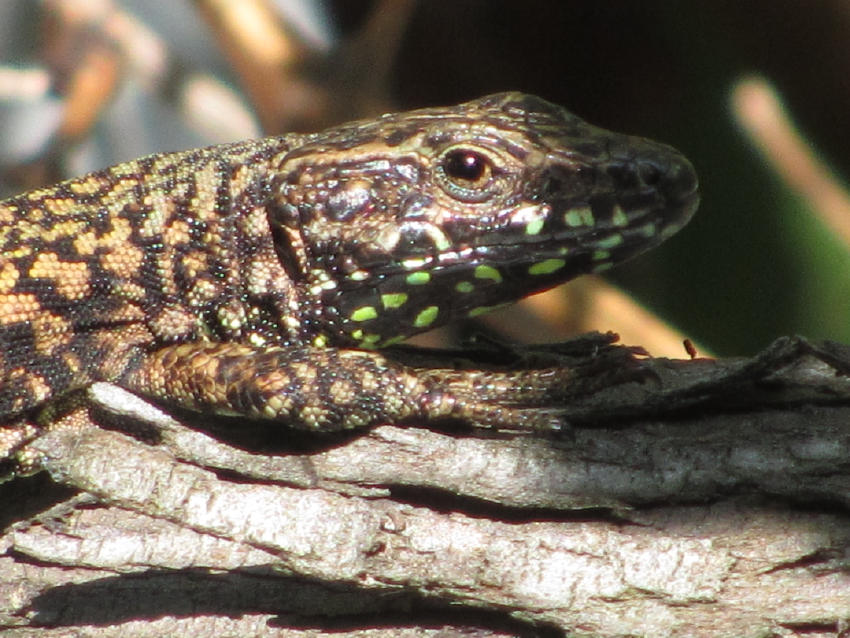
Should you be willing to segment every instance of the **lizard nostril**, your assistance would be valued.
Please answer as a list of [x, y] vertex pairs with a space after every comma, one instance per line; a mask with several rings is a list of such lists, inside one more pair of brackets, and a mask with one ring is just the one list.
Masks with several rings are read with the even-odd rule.
[[639, 178], [644, 185], [655, 189], [663, 196], [666, 201], [673, 203], [680, 202], [687, 199], [693, 195], [697, 188], [697, 178], [693, 166], [683, 157], [677, 153], [666, 153], [662, 155], [654, 154], [638, 159], [637, 171]]
[[639, 168], [639, 175], [643, 183], [649, 186], [657, 186], [662, 177], [662, 172], [657, 165], [650, 163], [642, 163]]

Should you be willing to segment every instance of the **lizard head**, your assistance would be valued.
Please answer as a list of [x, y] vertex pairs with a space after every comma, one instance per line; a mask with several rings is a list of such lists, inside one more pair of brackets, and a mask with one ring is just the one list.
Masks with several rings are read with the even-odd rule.
[[307, 137], [304, 144], [290, 151], [277, 169], [270, 219], [279, 255], [292, 278], [302, 281], [318, 314], [316, 331], [334, 345], [381, 346], [462, 317], [470, 317], [561, 283], [583, 273], [601, 271], [659, 244], [685, 225], [697, 207], [697, 178], [691, 165], [680, 153], [662, 144], [597, 128], [555, 105], [533, 96], [517, 93], [496, 94], [453, 107], [425, 109], [357, 122]]

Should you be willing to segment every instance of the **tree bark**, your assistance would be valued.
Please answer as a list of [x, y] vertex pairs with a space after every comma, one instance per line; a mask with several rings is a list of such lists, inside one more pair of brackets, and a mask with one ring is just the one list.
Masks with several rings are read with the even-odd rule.
[[92, 397], [113, 411], [120, 405], [122, 428], [130, 417], [153, 430], [120, 431], [112, 418], [82, 431], [55, 429], [37, 440], [49, 473], [4, 484], [0, 493], [5, 531], [0, 538], [0, 625], [13, 637], [79, 631], [89, 635], [411, 635], [765, 636], [845, 636], [850, 607], [848, 504], [850, 500], [850, 368], [845, 346], [781, 339], [754, 359], [676, 361], [642, 360], [643, 379], [603, 388], [564, 406], [573, 427], [565, 432], [500, 432], [389, 426], [333, 437], [306, 437], [278, 429], [275, 454], [221, 435], [221, 429], [192, 427], [113, 388], [96, 386]]

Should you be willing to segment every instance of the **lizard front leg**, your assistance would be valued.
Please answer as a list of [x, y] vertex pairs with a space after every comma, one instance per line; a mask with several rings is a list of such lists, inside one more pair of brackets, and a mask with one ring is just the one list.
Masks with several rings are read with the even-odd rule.
[[42, 470], [43, 459], [41, 453], [34, 450], [30, 445], [48, 430], [64, 429], [78, 431], [88, 427], [93, 427], [97, 424], [90, 415], [88, 398], [85, 391], [74, 391], [64, 395], [58, 402], [49, 403], [46, 407], [29, 417], [23, 417], [7, 423], [0, 424], [0, 483], [18, 476], [26, 476]]
[[141, 357], [119, 382], [121, 386], [141, 394], [195, 410], [281, 421], [292, 427], [317, 431], [331, 431], [420, 419], [456, 419], [474, 426], [531, 429], [549, 429], [559, 427], [558, 411], [551, 398], [574, 376], [568, 368], [515, 373], [420, 369], [399, 364], [376, 352], [316, 347], [260, 348], [235, 343], [192, 343], [165, 347]]

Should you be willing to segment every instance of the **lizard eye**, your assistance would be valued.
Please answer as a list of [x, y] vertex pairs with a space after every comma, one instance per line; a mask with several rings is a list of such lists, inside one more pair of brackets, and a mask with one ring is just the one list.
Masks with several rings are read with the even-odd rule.
[[476, 150], [463, 148], [452, 148], [445, 152], [438, 166], [437, 173], [442, 186], [451, 196], [466, 202], [481, 202], [488, 198], [493, 192], [492, 186], [494, 170], [492, 160], [486, 155]]
[[445, 154], [443, 166], [447, 176], [451, 179], [464, 185], [473, 185], [486, 179], [489, 175], [491, 169], [489, 159], [479, 153], [469, 150], [455, 149]]

